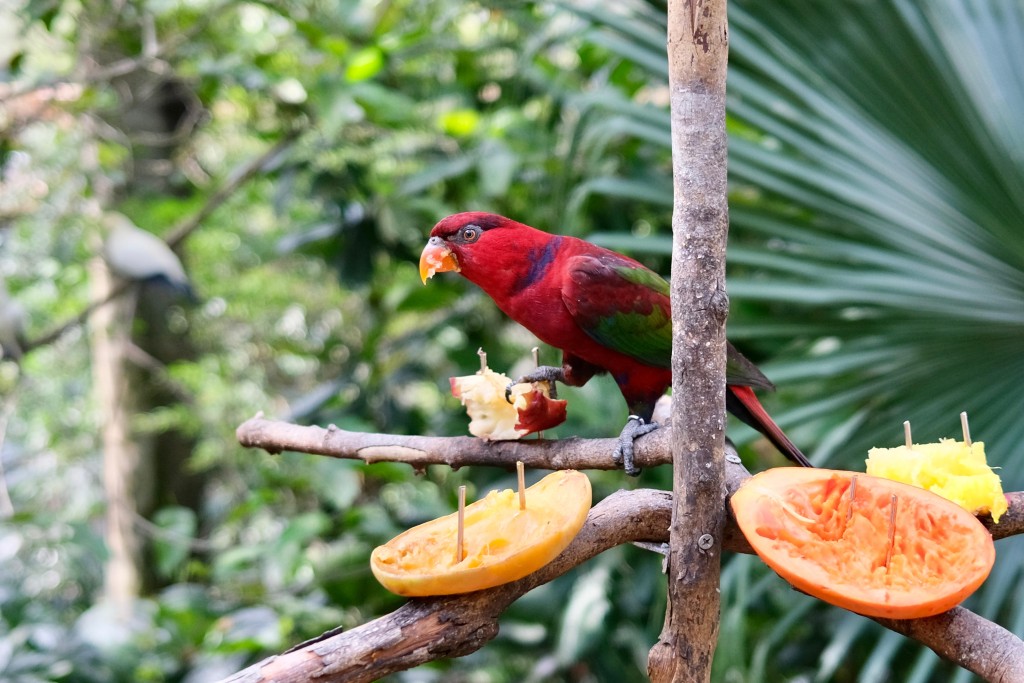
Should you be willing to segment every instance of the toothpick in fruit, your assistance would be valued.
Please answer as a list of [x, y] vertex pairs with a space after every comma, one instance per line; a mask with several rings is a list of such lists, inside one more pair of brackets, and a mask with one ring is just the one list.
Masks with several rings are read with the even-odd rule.
[[465, 558], [464, 545], [464, 538], [466, 487], [464, 484], [459, 487], [458, 498], [457, 531], [456, 564], [460, 563]]
[[524, 470], [524, 465], [522, 461], [517, 461], [516, 465], [517, 469], [518, 486], [519, 508], [521, 510], [525, 510], [526, 508], [525, 485]]
[[853, 475], [849, 489], [850, 500], [846, 518], [847, 525], [850, 521], [854, 511], [854, 505], [856, 498], [857, 479], [857, 475]]
[[965, 445], [969, 448], [972, 444], [968, 422], [967, 411], [960, 412], [960, 417], [962, 429], [964, 440]]
[[885, 559], [885, 565], [886, 571], [888, 571], [895, 544], [896, 521], [898, 498], [894, 492], [891, 496], [891, 504], [887, 551]]

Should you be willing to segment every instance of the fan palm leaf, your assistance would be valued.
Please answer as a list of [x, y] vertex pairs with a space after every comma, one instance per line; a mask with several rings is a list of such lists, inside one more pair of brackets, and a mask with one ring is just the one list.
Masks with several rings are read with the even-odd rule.
[[[815, 5], [809, 18], [804, 4], [769, 13], [740, 2], [731, 15], [734, 55], [730, 112], [759, 134], [732, 138], [730, 164], [733, 181], [753, 187], [758, 199], [735, 209], [732, 219], [744, 248], [729, 253], [737, 267], [729, 289], [736, 299], [764, 302], [757, 311], [771, 311], [774, 324], [810, 319], [831, 328], [827, 357], [839, 360], [873, 349], [886, 356], [821, 377], [830, 388], [870, 383], [877, 386], [865, 424], [849, 442], [845, 463], [861, 456], [867, 447], [897, 440], [902, 419], [911, 419], [920, 441], [954, 435], [958, 411], [964, 408], [1010, 487], [1021, 487], [1024, 390], [1018, 383], [1024, 369], [1024, 208], [1018, 187], [1024, 180], [1024, 139], [999, 113], [1004, 102], [1024, 104], [1024, 88], [1017, 77], [990, 91], [976, 85], [1008, 70], [1000, 61], [1018, 52], [1019, 35], [1011, 32], [1024, 8], [1002, 2], [948, 3], [879, 2]], [[960, 31], [958, 46], [975, 45], [979, 49], [949, 51]], [[817, 339], [812, 335], [796, 335], [809, 350]], [[862, 401], [846, 408], [851, 413], [864, 406]]]
[[[731, 224], [728, 285], [733, 301], [729, 337], [770, 357], [764, 369], [783, 389], [772, 405], [781, 424], [812, 451], [817, 462], [860, 469], [868, 447], [900, 444], [903, 420], [911, 420], [916, 442], [959, 435], [958, 412], [968, 410], [974, 439], [983, 440], [1008, 489], [1024, 489], [1024, 237], [1024, 131], [1018, 121], [1024, 106], [1024, 4], [1007, 0], [879, 0], [822, 3], [733, 1], [730, 8], [731, 63], [729, 77]], [[647, 67], [652, 83], [663, 83], [664, 25], [656, 26], [646, 5], [634, 3], [611, 10], [588, 7], [595, 41], [624, 60]], [[929, 653], [907, 659], [905, 639], [847, 625], [836, 627], [819, 660], [816, 680], [829, 680], [842, 666], [835, 652], [855, 640], [871, 652], [856, 665], [863, 681], [901, 661], [914, 680], [931, 680], [939, 660]], [[1022, 543], [1002, 540], [996, 570], [971, 606], [1019, 632], [1024, 612], [1019, 596]], [[581, 105], [606, 112], [613, 122], [600, 129], [600, 116], [583, 116], [603, 150], [614, 150], [614, 134], [643, 128], [645, 144], [658, 145], [656, 110], [629, 97], [589, 93]], [[595, 194], [612, 187], [617, 202], [628, 192], [630, 167], [586, 179], [583, 191]], [[596, 237], [622, 249], [666, 251], [665, 235], [647, 240], [606, 235]], [[769, 636], [776, 638], [798, 619], [779, 624]], [[763, 645], [755, 645], [754, 668], [762, 666]], [[649, 203], [652, 186], [633, 199]], [[667, 133], [667, 112], [661, 111], [661, 131]]]

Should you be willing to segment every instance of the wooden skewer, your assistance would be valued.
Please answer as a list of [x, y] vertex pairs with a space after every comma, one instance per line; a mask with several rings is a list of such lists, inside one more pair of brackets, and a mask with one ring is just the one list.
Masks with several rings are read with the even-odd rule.
[[465, 510], [466, 488], [465, 484], [459, 487], [458, 500], [458, 509], [457, 518], [458, 524], [457, 533], [456, 564], [460, 563], [465, 558], [464, 545], [464, 526]]
[[898, 502], [898, 498], [896, 494], [891, 494], [891, 500], [890, 521], [888, 535], [888, 544], [885, 562], [886, 571], [888, 570], [892, 555], [894, 551], [896, 526], [895, 528]]
[[481, 373], [487, 371], [487, 355], [485, 351], [480, 347], [477, 352], [480, 359], [481, 366], [480, 371]]
[[851, 480], [850, 490], [850, 499], [846, 519], [847, 525], [852, 517], [856, 495], [857, 479], [857, 475], [854, 475]]
[[524, 475], [524, 465], [522, 461], [517, 461], [516, 465], [517, 469], [519, 505], [520, 510], [526, 510], [525, 480]]
[[903, 422], [905, 437], [905, 444], [908, 449], [911, 449], [913, 445], [912, 442], [911, 430], [910, 421], [908, 420]]
[[[540, 366], [539, 357], [539, 347], [537, 346], [532, 347], [531, 352], [535, 367], [536, 368]], [[525, 509], [524, 495], [522, 492], [522, 479], [520, 474], [521, 509]], [[540, 440], [544, 438], [542, 429], [536, 432], [536, 439]]]
[[960, 417], [962, 429], [964, 440], [965, 445], [969, 447], [972, 445], [969, 428], [967, 412], [964, 411], [960, 413]]

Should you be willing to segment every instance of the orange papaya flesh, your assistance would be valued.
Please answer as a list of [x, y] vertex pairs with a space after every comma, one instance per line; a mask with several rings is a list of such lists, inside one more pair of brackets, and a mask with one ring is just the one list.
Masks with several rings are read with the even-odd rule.
[[744, 483], [732, 498], [731, 505], [740, 528], [759, 556], [794, 587], [827, 602], [869, 616], [903, 619], [936, 615], [958, 605], [984, 582], [994, 562], [995, 550], [990, 534], [973, 515], [945, 499], [924, 489], [869, 475], [841, 471], [787, 467], [764, 471]]
[[466, 506], [464, 514], [464, 557], [457, 561], [457, 512], [411, 528], [375, 549], [371, 555], [371, 568], [378, 581], [391, 592], [405, 596], [451, 595], [485, 589], [522, 578], [547, 564], [565, 549], [583, 526], [591, 505], [592, 495], [590, 483], [585, 474], [570, 469], [551, 473], [526, 490], [526, 509], [520, 509], [518, 493], [512, 490], [492, 491], [482, 499]]

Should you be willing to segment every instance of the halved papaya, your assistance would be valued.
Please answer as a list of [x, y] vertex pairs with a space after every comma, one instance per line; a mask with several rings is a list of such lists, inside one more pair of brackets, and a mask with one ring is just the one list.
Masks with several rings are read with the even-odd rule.
[[519, 579], [546, 565], [565, 549], [583, 526], [592, 502], [591, 484], [585, 474], [571, 469], [551, 473], [525, 491], [526, 509], [520, 509], [518, 495], [514, 490], [492, 491], [481, 500], [466, 506], [464, 514], [464, 558], [456, 562], [457, 512], [408, 529], [371, 553], [371, 569], [378, 581], [391, 592], [405, 596], [449, 595], [480, 590]]
[[935, 615], [955, 607], [983, 583], [994, 564], [995, 550], [990, 534], [972, 514], [947, 500], [924, 489], [881, 478], [845, 471], [786, 467], [763, 471], [745, 482], [732, 497], [731, 506], [738, 525], [759, 556], [794, 587], [827, 602], [867, 616], [908, 619]]

